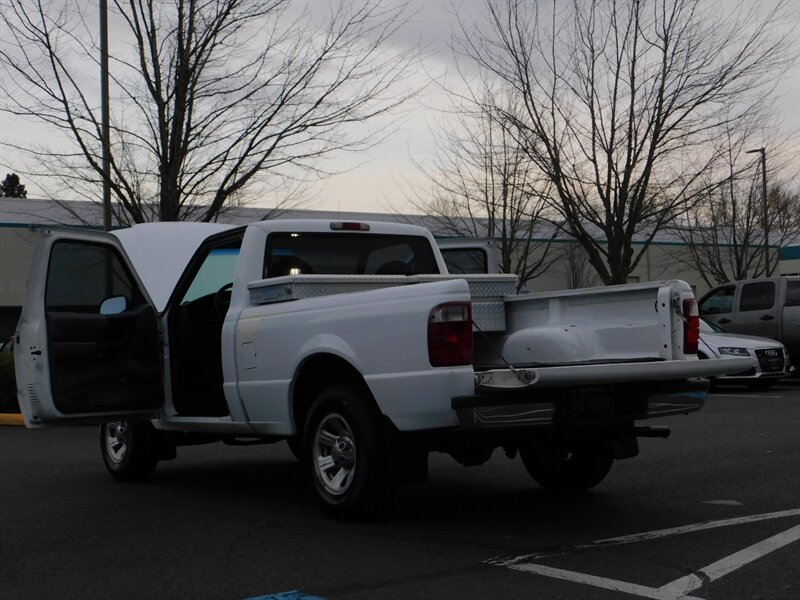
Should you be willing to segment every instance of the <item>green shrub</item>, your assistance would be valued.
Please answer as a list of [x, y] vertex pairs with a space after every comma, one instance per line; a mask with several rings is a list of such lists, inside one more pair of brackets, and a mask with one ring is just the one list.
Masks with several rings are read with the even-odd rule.
[[0, 355], [0, 412], [8, 413], [13, 412], [19, 412], [19, 407], [17, 401], [17, 391], [14, 367], [14, 355], [10, 352], [2, 352]]

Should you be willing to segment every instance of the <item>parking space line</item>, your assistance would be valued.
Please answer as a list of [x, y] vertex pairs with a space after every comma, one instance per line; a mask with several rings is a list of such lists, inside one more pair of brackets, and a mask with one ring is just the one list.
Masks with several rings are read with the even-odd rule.
[[499, 558], [488, 561], [499, 566], [507, 566], [516, 561], [522, 562], [560, 555], [600, 547], [624, 544], [655, 539], [675, 535], [731, 526], [789, 517], [800, 516], [800, 508], [787, 510], [699, 523], [604, 539], [545, 552], [534, 553], [505, 559]]
[[663, 586], [660, 590], [667, 593], [667, 597], [678, 597], [691, 592], [708, 582], [714, 581], [772, 552], [800, 539], [800, 524], [783, 532], [748, 547], [698, 570], [697, 572]]
[[683, 600], [700, 600], [699, 598], [684, 595], [680, 596], [669, 596], [660, 588], [654, 588], [623, 581], [582, 573], [559, 569], [542, 565], [529, 563], [510, 566], [511, 569], [545, 576], [614, 591], [617, 591], [641, 597], [657, 600], [675, 600], [679, 598]]
[[730, 526], [788, 517], [800, 516], [800, 509], [791, 509], [782, 511], [726, 519], [693, 524], [658, 530], [643, 533], [604, 539], [594, 543], [604, 545], [618, 544], [658, 538], [673, 535]]
[[712, 563], [687, 575], [657, 588], [580, 572], [566, 570], [535, 563], [537, 559], [552, 557], [589, 549], [658, 539], [668, 536], [800, 515], [800, 509], [787, 510], [689, 525], [600, 540], [553, 551], [524, 555], [511, 558], [497, 557], [486, 561], [486, 563], [515, 570], [629, 594], [655, 600], [699, 600], [690, 594], [704, 585], [714, 581], [778, 549], [800, 540], [800, 524]]
[[708, 395], [715, 397], [747, 398], [753, 399], [757, 398], [778, 399], [782, 398], [782, 396], [775, 395], [771, 395], [735, 394], [720, 394], [714, 393]]

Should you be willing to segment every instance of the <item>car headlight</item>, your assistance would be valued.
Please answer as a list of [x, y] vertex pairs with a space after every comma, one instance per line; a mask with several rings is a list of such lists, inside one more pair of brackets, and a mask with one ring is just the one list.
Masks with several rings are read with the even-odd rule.
[[719, 347], [718, 350], [719, 354], [725, 355], [742, 356], [749, 356], [749, 352], [747, 348], [735, 347]]

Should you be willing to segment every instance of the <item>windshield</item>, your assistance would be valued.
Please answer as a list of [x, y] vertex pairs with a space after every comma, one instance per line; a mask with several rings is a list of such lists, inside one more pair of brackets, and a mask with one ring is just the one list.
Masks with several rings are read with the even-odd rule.
[[725, 333], [724, 330], [715, 324], [702, 318], [700, 320], [700, 333]]

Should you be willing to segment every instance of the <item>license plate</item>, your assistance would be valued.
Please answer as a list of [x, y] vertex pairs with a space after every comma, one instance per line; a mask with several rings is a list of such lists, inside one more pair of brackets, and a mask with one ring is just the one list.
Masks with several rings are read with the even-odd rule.
[[633, 415], [646, 412], [647, 404], [646, 397], [636, 390], [615, 388], [587, 388], [583, 389], [573, 390], [561, 405], [563, 409], [561, 413], [562, 417], [570, 420], [606, 417], [624, 415]]

